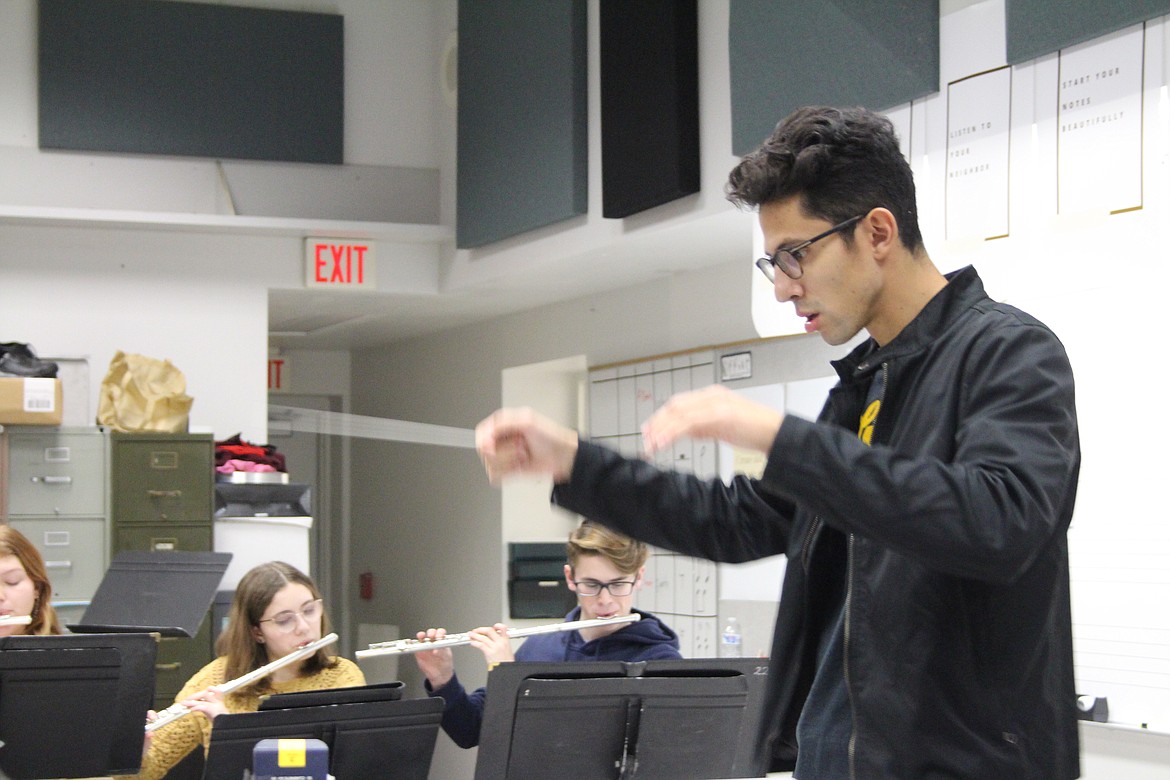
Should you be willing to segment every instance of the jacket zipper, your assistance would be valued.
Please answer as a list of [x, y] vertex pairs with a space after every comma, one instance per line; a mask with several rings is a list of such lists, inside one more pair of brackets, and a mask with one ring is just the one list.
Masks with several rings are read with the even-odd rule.
[[856, 747], [857, 721], [851, 679], [849, 661], [849, 651], [851, 635], [851, 616], [850, 612], [853, 584], [853, 573], [854, 561], [853, 557], [854, 535], [850, 532], [847, 543], [847, 587], [844, 608], [843, 666], [844, 678], [847, 694], [849, 700], [852, 725], [848, 748], [848, 761], [850, 778], [856, 779]]
[[[856, 780], [856, 751], [857, 719], [849, 665], [851, 637], [851, 607], [854, 576], [854, 547], [855, 535], [850, 532], [847, 543], [847, 585], [844, 608], [843, 671], [847, 694], [849, 700], [852, 724], [851, 733], [848, 745], [848, 760], [850, 779]], [[884, 403], [884, 399], [888, 386], [888, 361], [881, 364], [882, 384], [880, 400]], [[871, 444], [876, 438], [877, 417], [873, 421], [873, 436], [871, 436]], [[880, 406], [878, 415], [880, 419]]]
[[806, 576], [809, 571], [809, 565], [811, 554], [811, 549], [812, 541], [822, 524], [821, 518], [817, 514], [807, 530], [802, 545], [801, 556], [801, 560]]

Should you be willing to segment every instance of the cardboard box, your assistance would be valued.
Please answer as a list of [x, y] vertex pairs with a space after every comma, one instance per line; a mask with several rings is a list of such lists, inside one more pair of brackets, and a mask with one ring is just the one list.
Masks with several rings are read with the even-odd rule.
[[51, 378], [34, 378], [0, 377], [0, 424], [21, 425], [60, 425], [63, 418], [63, 392], [61, 379]]

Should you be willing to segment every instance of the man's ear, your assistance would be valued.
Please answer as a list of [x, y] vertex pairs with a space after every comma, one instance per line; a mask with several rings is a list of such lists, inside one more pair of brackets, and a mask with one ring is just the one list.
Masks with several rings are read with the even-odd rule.
[[572, 568], [569, 564], [565, 564], [563, 568], [565, 580], [568, 587], [571, 591], [576, 592], [576, 587], [573, 581], [573, 572]]
[[645, 579], [645, 566], [641, 566], [637, 572], [635, 577], [635, 581], [634, 590], [638, 590], [642, 589]]
[[863, 229], [868, 248], [872, 251], [875, 258], [879, 260], [884, 260], [900, 245], [899, 228], [895, 216], [887, 208], [879, 207], [871, 210], [862, 220]]

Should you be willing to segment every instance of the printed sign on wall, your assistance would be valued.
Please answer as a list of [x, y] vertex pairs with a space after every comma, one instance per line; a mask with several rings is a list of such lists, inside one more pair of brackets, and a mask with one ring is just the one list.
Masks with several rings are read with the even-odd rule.
[[1059, 56], [1058, 155], [1058, 212], [1063, 213], [1094, 211], [1116, 212], [1142, 207], [1142, 119], [1143, 25], [1061, 51]]
[[1003, 67], [953, 82], [948, 85], [948, 113], [946, 179], [946, 236], [948, 240], [1004, 238], [1009, 232], [1008, 188], [1009, 178], [1011, 68]]

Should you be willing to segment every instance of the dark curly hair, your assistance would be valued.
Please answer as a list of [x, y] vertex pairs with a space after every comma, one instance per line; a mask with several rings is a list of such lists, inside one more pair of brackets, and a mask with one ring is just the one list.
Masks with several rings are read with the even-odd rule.
[[[909, 163], [902, 154], [894, 127], [886, 117], [863, 108], [806, 107], [797, 110], [781, 121], [768, 139], [746, 157], [731, 171], [726, 187], [727, 200], [742, 208], [755, 207], [799, 194], [805, 214], [836, 224], [881, 206], [889, 210], [897, 221], [902, 244], [913, 253], [923, 245], [917, 219], [915, 187]], [[842, 238], [852, 241], [852, 233], [844, 232]]]

